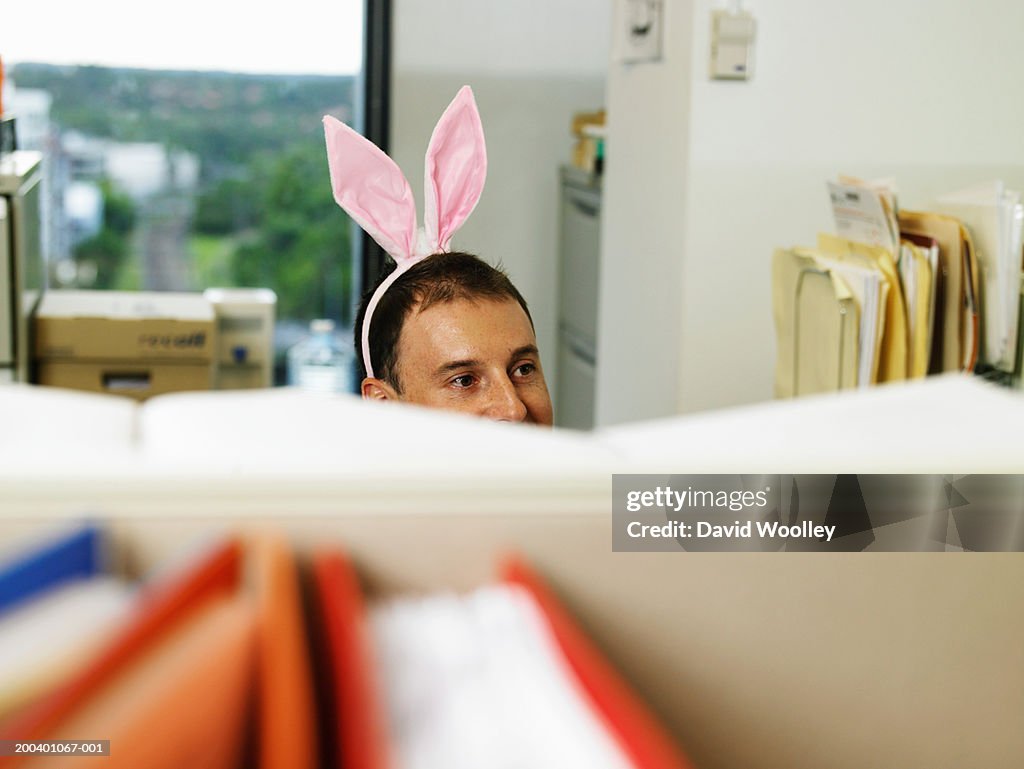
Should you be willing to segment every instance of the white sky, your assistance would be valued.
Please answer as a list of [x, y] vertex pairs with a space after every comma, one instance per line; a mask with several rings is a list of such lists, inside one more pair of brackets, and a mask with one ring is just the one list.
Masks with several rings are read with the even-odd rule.
[[5, 0], [0, 23], [0, 56], [6, 64], [31, 61], [65, 64], [90, 64], [149, 68], [271, 73], [352, 74], [361, 67], [363, 0], [278, 0], [269, 3], [233, 0], [176, 0], [154, 3], [143, 0]]

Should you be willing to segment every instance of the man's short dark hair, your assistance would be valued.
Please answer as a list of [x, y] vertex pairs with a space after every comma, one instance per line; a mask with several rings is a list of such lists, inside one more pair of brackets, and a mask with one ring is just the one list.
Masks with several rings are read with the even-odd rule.
[[[523, 309], [532, 325], [533, 321], [525, 300], [504, 272], [471, 254], [463, 252], [433, 254], [417, 263], [396, 280], [381, 297], [372, 315], [369, 336], [370, 359], [376, 377], [386, 382], [401, 394], [398, 372], [397, 350], [402, 329], [406, 319], [415, 307], [419, 312], [434, 305], [461, 299], [474, 300], [496, 300], [515, 299]], [[388, 277], [389, 271], [380, 276], [372, 288], [363, 296], [356, 318], [354, 333], [360, 381], [366, 376], [365, 365], [362, 359], [362, 326], [367, 306], [375, 290]]]

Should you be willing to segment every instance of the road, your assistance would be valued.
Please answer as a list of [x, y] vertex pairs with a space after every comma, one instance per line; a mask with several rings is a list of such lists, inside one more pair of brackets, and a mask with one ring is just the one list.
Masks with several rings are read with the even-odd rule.
[[138, 256], [141, 267], [140, 286], [143, 290], [187, 291], [194, 289], [190, 259], [188, 252], [188, 241], [193, 205], [190, 194], [176, 191], [170, 191], [151, 197], [140, 207], [137, 225], [141, 236], [137, 241], [142, 249]]

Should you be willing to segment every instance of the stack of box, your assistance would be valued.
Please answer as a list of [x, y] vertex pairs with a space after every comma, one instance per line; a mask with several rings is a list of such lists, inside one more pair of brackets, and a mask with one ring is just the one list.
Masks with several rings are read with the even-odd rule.
[[588, 173], [599, 174], [603, 171], [606, 114], [603, 109], [593, 112], [582, 112], [574, 114], [571, 127], [571, 132], [576, 141], [573, 148], [572, 165]]

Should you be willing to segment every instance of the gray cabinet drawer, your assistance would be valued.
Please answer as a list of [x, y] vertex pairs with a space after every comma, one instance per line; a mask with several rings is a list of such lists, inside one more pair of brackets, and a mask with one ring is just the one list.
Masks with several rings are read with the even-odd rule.
[[561, 321], [594, 341], [597, 335], [599, 258], [600, 254], [600, 193], [592, 189], [582, 189], [564, 184], [562, 190], [560, 244], [561, 256], [559, 286]]

